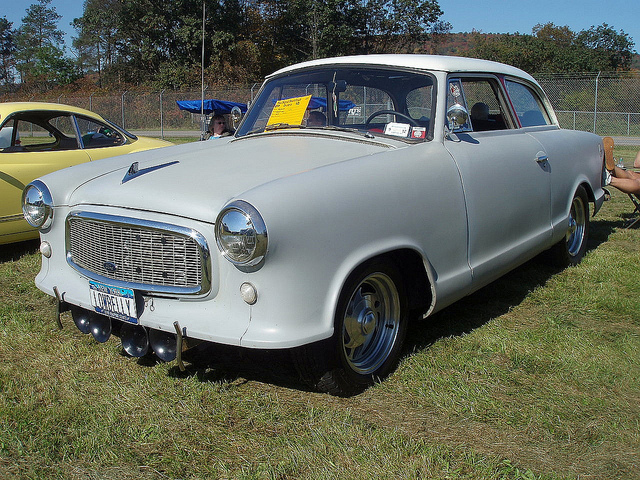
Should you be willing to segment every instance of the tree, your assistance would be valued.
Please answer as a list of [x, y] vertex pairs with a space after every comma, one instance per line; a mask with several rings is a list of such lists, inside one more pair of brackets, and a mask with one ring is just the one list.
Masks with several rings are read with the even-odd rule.
[[121, 0], [85, 0], [82, 18], [74, 18], [73, 25], [79, 36], [73, 39], [73, 45], [78, 53], [78, 62], [85, 73], [97, 72], [100, 85], [102, 70], [111, 65], [116, 61], [117, 46], [119, 41], [119, 21], [122, 4]]
[[175, 88], [189, 86], [199, 80], [202, 57], [202, 6], [206, 8], [205, 22], [204, 55], [207, 83], [226, 83], [236, 81], [255, 81], [283, 66], [309, 59], [349, 54], [403, 51], [408, 52], [431, 35], [435, 38], [450, 29], [450, 24], [438, 21], [442, 13], [436, 0], [279, 0], [104, 0], [85, 0], [84, 15], [73, 22], [80, 35], [73, 42], [87, 71], [98, 71], [100, 77], [117, 75], [119, 80], [131, 83], [147, 83], [162, 88]]
[[604, 22], [602, 25], [580, 32], [576, 39], [579, 44], [592, 51], [594, 55], [594, 63], [598, 64], [599, 70], [628, 70], [632, 62], [634, 43], [628, 35], [621, 30], [617, 32], [611, 27]]
[[410, 0], [377, 0], [378, 5], [373, 10], [378, 14], [372, 17], [372, 32], [375, 36], [374, 49], [362, 53], [405, 52], [408, 47], [418, 41], [425, 41], [430, 31], [441, 31], [446, 24], [437, 22], [443, 13], [439, 6], [437, 0], [424, 0], [420, 1]]
[[538, 24], [534, 26], [532, 30], [533, 36], [544, 42], [554, 43], [556, 47], [565, 48], [569, 47], [575, 42], [576, 34], [567, 26], [557, 26], [550, 22], [545, 24]]
[[14, 36], [15, 32], [12, 28], [12, 22], [10, 22], [4, 17], [0, 19], [0, 83], [7, 85], [13, 83], [13, 69], [15, 62], [14, 55], [16, 47], [14, 40]]
[[483, 35], [476, 33], [474, 37], [474, 47], [467, 53], [471, 56], [507, 63], [533, 73], [553, 73], [588, 72], [626, 70], [631, 66], [633, 43], [624, 32], [617, 33], [605, 24], [576, 34], [566, 26], [557, 26], [551, 23], [537, 25], [532, 29], [533, 35]]
[[265, 74], [276, 68], [303, 60], [338, 55], [401, 52], [411, 52], [414, 45], [422, 42], [433, 33], [438, 34], [450, 30], [450, 25], [437, 19], [443, 14], [436, 0], [278, 0], [258, 0], [255, 4], [263, 23], [254, 39], [267, 63], [262, 65]]
[[56, 12], [55, 7], [48, 7], [52, 0], [38, 0], [37, 3], [31, 5], [28, 9], [16, 36], [16, 67], [21, 76], [23, 82], [32, 81], [51, 81], [61, 83], [67, 83], [77, 77], [77, 72], [73, 73], [75, 68], [72, 62], [64, 57], [64, 33], [57, 27], [61, 16]]

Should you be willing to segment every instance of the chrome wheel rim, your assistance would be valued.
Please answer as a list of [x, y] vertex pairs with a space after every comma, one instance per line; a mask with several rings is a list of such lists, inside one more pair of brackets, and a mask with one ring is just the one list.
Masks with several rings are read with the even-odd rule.
[[400, 325], [401, 309], [399, 296], [396, 286], [390, 277], [383, 273], [378, 272], [370, 275], [363, 279], [354, 290], [346, 307], [343, 322], [341, 345], [345, 360], [354, 372], [365, 375], [373, 373], [380, 368], [390, 355], [396, 342]]
[[585, 206], [581, 197], [577, 196], [573, 200], [570, 211], [569, 222], [569, 227], [566, 234], [567, 249], [570, 256], [576, 256], [580, 251], [584, 240], [586, 220]]

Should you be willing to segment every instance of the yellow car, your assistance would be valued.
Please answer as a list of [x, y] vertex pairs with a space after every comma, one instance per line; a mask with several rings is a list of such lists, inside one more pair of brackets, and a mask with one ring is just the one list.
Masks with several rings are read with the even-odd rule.
[[26, 240], [38, 237], [38, 231], [27, 224], [22, 215], [21, 197], [24, 187], [34, 179], [47, 173], [77, 164], [112, 156], [173, 145], [163, 140], [135, 136], [93, 112], [72, 106], [60, 104], [33, 102], [17, 102], [13, 103], [0, 103], [0, 244], [4, 244]]

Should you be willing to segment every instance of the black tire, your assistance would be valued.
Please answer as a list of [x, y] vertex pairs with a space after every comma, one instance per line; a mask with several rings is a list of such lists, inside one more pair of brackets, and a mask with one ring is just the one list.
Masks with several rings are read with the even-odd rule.
[[569, 224], [567, 232], [563, 239], [551, 248], [552, 262], [559, 267], [573, 266], [579, 264], [586, 252], [590, 224], [589, 219], [589, 200], [585, 189], [580, 185], [574, 195], [569, 214]]
[[376, 262], [368, 264], [354, 272], [345, 283], [336, 308], [334, 335], [328, 340], [301, 347], [293, 350], [294, 361], [302, 378], [315, 389], [338, 396], [350, 396], [361, 392], [376, 381], [385, 377], [395, 368], [399, 359], [407, 328], [407, 300], [400, 273], [392, 264], [385, 262]]

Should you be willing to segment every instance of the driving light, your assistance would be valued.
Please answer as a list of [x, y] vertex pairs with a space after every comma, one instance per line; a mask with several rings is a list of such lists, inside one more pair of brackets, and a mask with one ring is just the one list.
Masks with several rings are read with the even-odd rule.
[[218, 216], [215, 227], [216, 241], [219, 249], [224, 256], [235, 265], [254, 266], [261, 262], [266, 254], [268, 246], [266, 225], [258, 211], [249, 203], [242, 201], [235, 201], [225, 207]]
[[47, 187], [43, 182], [36, 180], [25, 187], [22, 196], [22, 206], [23, 214], [27, 222], [32, 226], [41, 229], [46, 229], [51, 223], [53, 216], [53, 204], [52, 197]]
[[257, 301], [257, 292], [255, 287], [251, 283], [245, 282], [241, 284], [240, 289], [241, 296], [245, 302], [249, 305], [254, 305]]
[[52, 248], [50, 243], [46, 241], [43, 241], [40, 246], [40, 251], [43, 256], [47, 258], [50, 258], [52, 254]]

